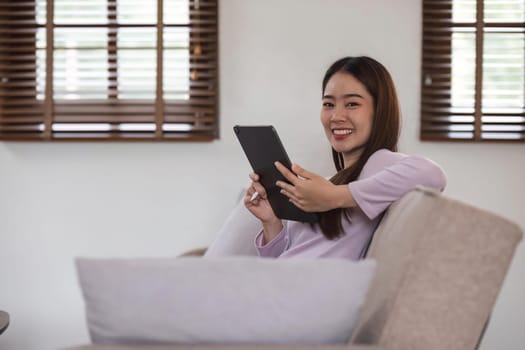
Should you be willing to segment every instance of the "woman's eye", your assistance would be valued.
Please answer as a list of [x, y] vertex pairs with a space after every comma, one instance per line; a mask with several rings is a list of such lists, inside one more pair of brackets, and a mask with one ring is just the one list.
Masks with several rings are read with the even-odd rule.
[[358, 103], [354, 102], [349, 102], [345, 105], [348, 107], [353, 107], [358, 106]]
[[333, 103], [329, 102], [323, 102], [323, 107], [329, 108], [333, 107]]

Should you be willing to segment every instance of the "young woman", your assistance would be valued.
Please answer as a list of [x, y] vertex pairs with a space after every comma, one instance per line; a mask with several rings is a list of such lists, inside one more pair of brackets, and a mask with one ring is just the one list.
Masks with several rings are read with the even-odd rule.
[[[420, 184], [443, 191], [446, 183], [444, 172], [437, 164], [423, 157], [406, 155], [397, 152], [400, 123], [400, 112], [394, 84], [390, 75], [383, 65], [369, 57], [346, 57], [335, 62], [326, 72], [322, 86], [321, 122], [332, 148], [333, 157], [337, 173], [329, 180], [293, 164], [291, 172], [279, 163], [275, 165], [290, 183], [276, 182], [283, 194], [287, 196], [293, 204], [306, 211], [319, 213], [319, 224], [311, 224], [292, 221], [283, 221], [276, 217], [266, 198], [266, 191], [260, 183], [257, 174], [249, 174], [252, 182], [246, 193], [244, 203], [247, 209], [262, 222], [263, 230], [257, 236], [255, 242], [261, 256], [272, 257], [334, 257], [356, 259], [362, 257], [382, 215], [389, 205]], [[255, 190], [259, 194], [254, 198]]]

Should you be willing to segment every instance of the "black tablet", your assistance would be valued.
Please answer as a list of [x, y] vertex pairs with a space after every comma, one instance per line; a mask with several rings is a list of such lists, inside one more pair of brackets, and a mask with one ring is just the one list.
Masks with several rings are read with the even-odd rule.
[[282, 219], [313, 223], [318, 221], [318, 217], [316, 213], [306, 212], [298, 208], [289, 201], [288, 197], [280, 193], [280, 188], [274, 183], [278, 180], [289, 182], [276, 168], [274, 164], [277, 160], [289, 169], [291, 168], [291, 162], [286, 152], [274, 127], [272, 126], [242, 126], [236, 125], [233, 129], [243, 149], [254, 172], [259, 175], [261, 183], [266, 190], [269, 202], [276, 216]]

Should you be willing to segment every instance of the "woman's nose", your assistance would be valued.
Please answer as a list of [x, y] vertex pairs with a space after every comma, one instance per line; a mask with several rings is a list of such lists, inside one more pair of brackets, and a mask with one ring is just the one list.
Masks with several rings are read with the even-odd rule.
[[343, 108], [342, 108], [337, 107], [333, 109], [333, 112], [331, 116], [331, 121], [341, 121], [345, 119], [345, 112]]

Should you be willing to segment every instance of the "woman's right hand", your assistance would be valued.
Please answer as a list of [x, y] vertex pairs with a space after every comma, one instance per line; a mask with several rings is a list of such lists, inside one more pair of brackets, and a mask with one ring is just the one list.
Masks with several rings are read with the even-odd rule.
[[[259, 181], [259, 177], [256, 173], [250, 174], [251, 184], [247, 190], [244, 199], [245, 207], [256, 217], [262, 222], [263, 226], [265, 241], [268, 242], [282, 230], [283, 225], [281, 220], [276, 216], [271, 207], [267, 198], [267, 194], [265, 189]], [[256, 191], [257, 195], [253, 198]]]
[[[252, 181], [249, 187], [246, 192], [244, 203], [247, 209], [256, 217], [263, 223], [268, 222], [275, 221], [276, 217], [268, 201], [266, 191], [265, 189], [259, 181], [259, 176], [254, 173], [249, 175]], [[257, 192], [257, 195], [254, 193]]]

